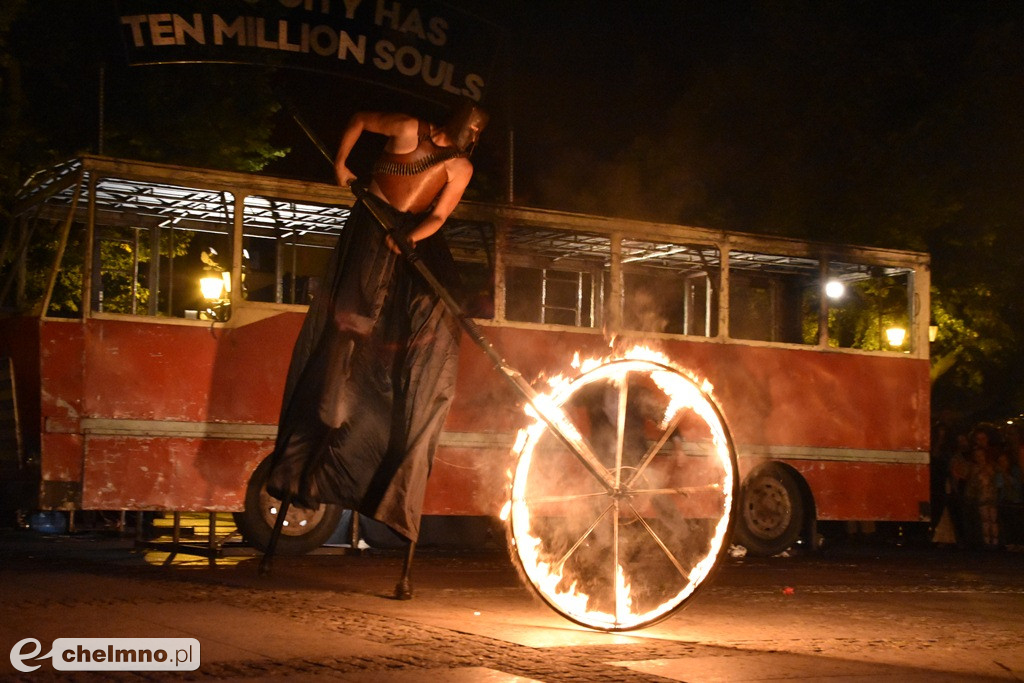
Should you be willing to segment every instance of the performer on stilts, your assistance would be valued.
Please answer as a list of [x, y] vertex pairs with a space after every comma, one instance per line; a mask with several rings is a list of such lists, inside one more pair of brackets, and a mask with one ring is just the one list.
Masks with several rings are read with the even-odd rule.
[[367, 202], [407, 239], [429, 270], [449, 289], [458, 283], [455, 263], [439, 230], [460, 201], [474, 171], [469, 157], [486, 122], [486, 113], [468, 101], [443, 127], [398, 113], [362, 112], [352, 116], [342, 136], [335, 162], [338, 183], [347, 187], [357, 179], [347, 164], [350, 153], [363, 132], [387, 136], [383, 152], [372, 167], [368, 191], [353, 209], [338, 240], [319, 293], [312, 302], [295, 346], [288, 374], [267, 490], [283, 502], [266, 560], [270, 560], [287, 504], [313, 509], [321, 503], [333, 503], [379, 520], [410, 541], [405, 569], [396, 591], [397, 598], [410, 598], [409, 569], [419, 531], [423, 497], [436, 446], [454, 394], [460, 332], [458, 322], [427, 283], [400, 254], [396, 244], [366, 206]]

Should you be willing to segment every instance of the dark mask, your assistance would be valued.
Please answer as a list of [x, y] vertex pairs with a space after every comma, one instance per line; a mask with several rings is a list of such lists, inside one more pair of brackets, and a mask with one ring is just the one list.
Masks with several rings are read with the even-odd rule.
[[474, 149], [481, 133], [489, 120], [489, 115], [474, 103], [470, 101], [466, 101], [454, 112], [444, 127], [445, 131], [456, 147], [462, 151], [468, 156]]

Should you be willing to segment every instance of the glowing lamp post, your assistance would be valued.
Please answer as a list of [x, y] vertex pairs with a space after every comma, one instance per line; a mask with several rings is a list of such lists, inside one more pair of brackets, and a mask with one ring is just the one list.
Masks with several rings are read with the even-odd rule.
[[905, 340], [907, 332], [903, 327], [892, 327], [885, 330], [885, 334], [889, 345], [897, 348], [902, 346]]
[[201, 278], [200, 283], [200, 288], [204, 299], [211, 302], [215, 301], [219, 301], [222, 297], [225, 290], [225, 286], [224, 279], [218, 275], [208, 275]]
[[202, 296], [208, 305], [203, 313], [208, 319], [226, 321], [228, 308], [230, 302], [226, 295], [230, 294], [231, 288], [230, 273], [210, 270], [200, 280], [200, 288]]
[[842, 297], [845, 291], [845, 285], [841, 282], [837, 280], [829, 280], [825, 286], [825, 293], [827, 297], [834, 300]]

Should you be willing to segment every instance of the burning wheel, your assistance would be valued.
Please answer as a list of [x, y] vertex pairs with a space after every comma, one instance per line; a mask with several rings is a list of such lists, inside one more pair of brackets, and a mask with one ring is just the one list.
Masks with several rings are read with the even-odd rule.
[[516, 446], [518, 461], [513, 474], [508, 529], [512, 554], [529, 584], [549, 606], [573, 622], [599, 630], [620, 631], [646, 627], [675, 613], [696, 593], [726, 549], [738, 494], [737, 461], [729, 432], [717, 406], [696, 381], [670, 364], [649, 360], [621, 359], [600, 364], [553, 393], [547, 415], [556, 414], [561, 436], [544, 420], [521, 432]]

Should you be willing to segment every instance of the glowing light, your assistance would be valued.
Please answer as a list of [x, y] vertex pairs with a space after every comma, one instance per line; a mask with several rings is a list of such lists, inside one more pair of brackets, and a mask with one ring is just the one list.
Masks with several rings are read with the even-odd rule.
[[224, 284], [224, 279], [219, 275], [210, 275], [200, 279], [200, 287], [203, 297], [208, 300], [217, 300], [221, 299], [225, 291]]
[[845, 292], [845, 285], [841, 282], [837, 280], [829, 280], [825, 286], [825, 293], [828, 298], [833, 299], [838, 299], [842, 297]]
[[885, 335], [890, 346], [897, 347], [902, 346], [905, 340], [907, 332], [905, 328], [897, 327], [892, 327], [885, 330]]

